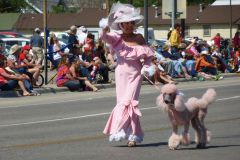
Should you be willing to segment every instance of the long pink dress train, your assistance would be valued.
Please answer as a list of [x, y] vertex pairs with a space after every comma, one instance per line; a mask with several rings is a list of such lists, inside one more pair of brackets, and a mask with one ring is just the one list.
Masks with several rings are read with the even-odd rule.
[[117, 103], [110, 116], [103, 132], [105, 134], [110, 135], [109, 140], [112, 141], [112, 140], [119, 141], [122, 139], [127, 139], [130, 141], [141, 142], [143, 139], [143, 132], [140, 124], [139, 117], [142, 115], [138, 107], [138, 102], [140, 90], [141, 89], [142, 77], [141, 73], [142, 65], [140, 59], [144, 59], [144, 64], [147, 68], [150, 64], [153, 52], [147, 45], [141, 46], [140, 45], [132, 46], [127, 45], [122, 39], [120, 34], [112, 32], [113, 33], [102, 33], [101, 39], [111, 45], [113, 51], [117, 57], [117, 66], [115, 70], [116, 90]]

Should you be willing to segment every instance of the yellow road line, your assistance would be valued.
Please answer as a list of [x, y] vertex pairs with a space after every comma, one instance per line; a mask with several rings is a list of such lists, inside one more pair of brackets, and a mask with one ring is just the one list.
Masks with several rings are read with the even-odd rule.
[[[83, 137], [69, 138], [58, 140], [45, 141], [33, 143], [27, 144], [17, 144], [5, 146], [0, 146], [0, 149], [26, 149], [36, 147], [42, 147], [50, 145], [54, 145], [70, 143], [75, 143], [79, 142], [88, 141], [97, 140], [106, 138], [108, 137], [102, 134], [101, 134], [96, 135]], [[240, 120], [240, 117], [233, 117], [235, 118], [230, 118], [220, 119], [210, 120], [205, 123], [209, 124], [213, 124], [223, 122], [233, 121]], [[153, 132], [165, 130], [171, 129], [171, 126], [169, 125], [165, 126], [160, 127], [162, 128], [156, 128], [146, 129], [143, 131], [148, 132]], [[237, 123], [239, 123], [238, 121]]]

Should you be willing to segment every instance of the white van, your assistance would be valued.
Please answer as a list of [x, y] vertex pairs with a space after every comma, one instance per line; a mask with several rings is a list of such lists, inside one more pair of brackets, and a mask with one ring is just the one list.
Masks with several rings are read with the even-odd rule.
[[[155, 38], [154, 29], [152, 28], [148, 28], [148, 44], [152, 44], [155, 40]], [[136, 33], [139, 33], [143, 35], [144, 38], [144, 28], [143, 27], [139, 27], [136, 29]]]
[[[95, 43], [99, 38], [100, 36], [100, 32], [103, 30], [100, 28], [85, 28], [87, 29], [87, 33], [90, 33], [94, 35], [94, 39]], [[77, 29], [77, 35], [79, 39], [83, 39], [82, 38], [78, 36], [80, 36], [82, 32], [80, 27], [78, 28]]]

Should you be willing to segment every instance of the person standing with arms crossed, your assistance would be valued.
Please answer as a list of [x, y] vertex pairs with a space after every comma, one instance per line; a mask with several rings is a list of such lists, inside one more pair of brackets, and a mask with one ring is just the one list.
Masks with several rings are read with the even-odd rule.
[[[115, 71], [116, 89], [116, 95], [117, 103], [110, 116], [104, 129], [103, 133], [109, 135], [109, 141], [119, 141], [123, 139], [128, 139], [128, 144], [127, 142], [128, 147], [134, 147], [138, 143], [142, 142], [144, 134], [141, 127], [139, 117], [142, 115], [138, 107], [140, 90], [142, 81], [143, 78], [141, 74], [148, 74], [149, 69], [153, 52], [146, 44], [145, 40], [141, 34], [135, 34], [136, 24], [140, 23], [143, 19], [143, 15], [140, 15], [140, 10], [135, 8], [131, 5], [127, 4], [122, 4], [118, 2], [118, 3], [113, 4], [112, 8], [108, 17], [108, 21], [105, 25], [100, 21], [104, 21], [104, 19], [100, 20], [99, 24], [103, 29], [101, 36], [101, 39], [110, 45], [113, 51], [117, 57], [117, 63]], [[110, 28], [122, 33], [109, 32]]]
[[36, 65], [41, 65], [42, 67], [42, 62], [44, 58], [43, 50], [44, 44], [44, 39], [40, 36], [41, 32], [39, 28], [35, 28], [33, 36], [30, 39], [30, 46], [32, 49], [32, 51], [34, 55], [34, 61]]

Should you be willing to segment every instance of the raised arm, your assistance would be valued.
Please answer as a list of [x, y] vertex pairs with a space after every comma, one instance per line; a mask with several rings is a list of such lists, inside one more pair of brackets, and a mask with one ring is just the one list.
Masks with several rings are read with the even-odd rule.
[[120, 41], [121, 37], [120, 35], [114, 32], [109, 32], [110, 28], [108, 26], [104, 28], [103, 27], [102, 33], [100, 35], [100, 39], [101, 39], [112, 46], [114, 46]]

